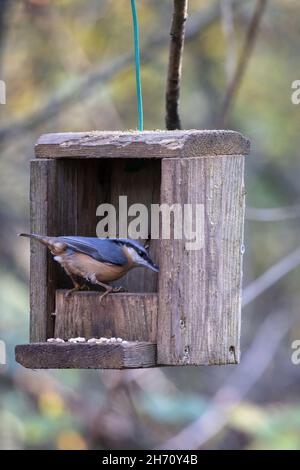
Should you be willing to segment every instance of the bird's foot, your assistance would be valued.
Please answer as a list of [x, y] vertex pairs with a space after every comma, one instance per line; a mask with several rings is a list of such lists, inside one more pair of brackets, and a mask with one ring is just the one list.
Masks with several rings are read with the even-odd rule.
[[105, 291], [100, 297], [99, 302], [101, 303], [104, 298], [114, 290], [113, 287], [109, 286]]
[[77, 285], [73, 288], [68, 291], [65, 295], [65, 298], [69, 298], [72, 294], [74, 292], [82, 290], [87, 290], [91, 289], [87, 285], [83, 284], [84, 285]]
[[90, 286], [89, 286], [85, 284], [83, 284], [80, 288], [80, 290], [83, 290], [90, 291]]
[[102, 302], [102, 301], [108, 294], [113, 293], [124, 292], [125, 290], [122, 286], [118, 287], [106, 286], [105, 289], [106, 289], [104, 293], [100, 296], [100, 302]]
[[70, 297], [71, 296], [73, 292], [80, 290], [80, 287], [75, 287], [69, 290], [69, 291], [65, 293], [65, 297], [66, 299]]
[[113, 288], [112, 292], [115, 293], [123, 292], [127, 292], [127, 291], [124, 287], [120, 286], [121, 287], [117, 287]]

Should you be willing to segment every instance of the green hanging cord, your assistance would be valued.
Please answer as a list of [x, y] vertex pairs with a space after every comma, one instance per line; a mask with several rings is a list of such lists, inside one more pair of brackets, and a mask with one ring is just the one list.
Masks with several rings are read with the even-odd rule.
[[131, 0], [132, 14], [133, 19], [134, 35], [135, 62], [136, 76], [137, 101], [138, 109], [138, 128], [141, 132], [143, 129], [143, 112], [142, 91], [141, 86], [140, 67], [140, 63], [139, 40], [139, 35], [138, 18], [136, 8], [135, 0]]

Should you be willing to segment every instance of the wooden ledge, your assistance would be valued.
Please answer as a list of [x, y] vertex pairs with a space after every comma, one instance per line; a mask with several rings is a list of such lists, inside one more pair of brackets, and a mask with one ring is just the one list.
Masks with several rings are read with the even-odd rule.
[[21, 345], [17, 345], [15, 349], [16, 361], [24, 367], [34, 369], [66, 369], [70, 368], [79, 369], [118, 369], [156, 367], [156, 344], [145, 342], [129, 342], [125, 344], [95, 344], [81, 343], [77, 344], [71, 343], [36, 343]]
[[139, 131], [115, 132], [101, 131], [66, 133], [55, 133], [45, 134], [40, 137], [35, 147], [36, 158], [48, 158], [52, 159], [61, 158], [146, 158], [183, 158], [205, 156], [248, 155], [250, 150], [250, 142], [238, 132], [227, 130], [187, 130], [183, 131]]

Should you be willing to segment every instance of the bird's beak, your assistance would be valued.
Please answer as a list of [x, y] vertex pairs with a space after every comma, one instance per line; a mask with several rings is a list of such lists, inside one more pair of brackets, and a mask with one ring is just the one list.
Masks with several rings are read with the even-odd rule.
[[155, 272], [159, 272], [159, 266], [154, 263], [151, 261], [142, 260], [139, 262], [139, 266], [144, 267], [146, 267], [150, 269]]
[[159, 267], [158, 265], [153, 263], [152, 265], [150, 264], [148, 264], [148, 267], [155, 272], [159, 272]]

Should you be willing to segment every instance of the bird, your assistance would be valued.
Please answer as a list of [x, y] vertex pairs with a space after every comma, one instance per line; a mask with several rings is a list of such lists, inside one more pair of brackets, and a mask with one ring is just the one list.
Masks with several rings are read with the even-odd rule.
[[153, 262], [144, 246], [135, 240], [124, 238], [106, 238], [71, 236], [62, 236], [52, 237], [34, 234], [35, 233], [20, 233], [19, 236], [32, 238], [46, 246], [54, 256], [54, 260], [58, 262], [63, 268], [72, 281], [74, 286], [67, 294], [68, 297], [72, 292], [84, 289], [86, 285], [79, 282], [79, 279], [83, 279], [94, 285], [99, 285], [106, 290], [100, 297], [100, 302], [108, 294], [112, 292], [120, 292], [122, 287], [115, 288], [107, 284], [120, 278], [133, 268], [138, 267], [148, 268], [155, 272], [159, 272], [159, 267]]

